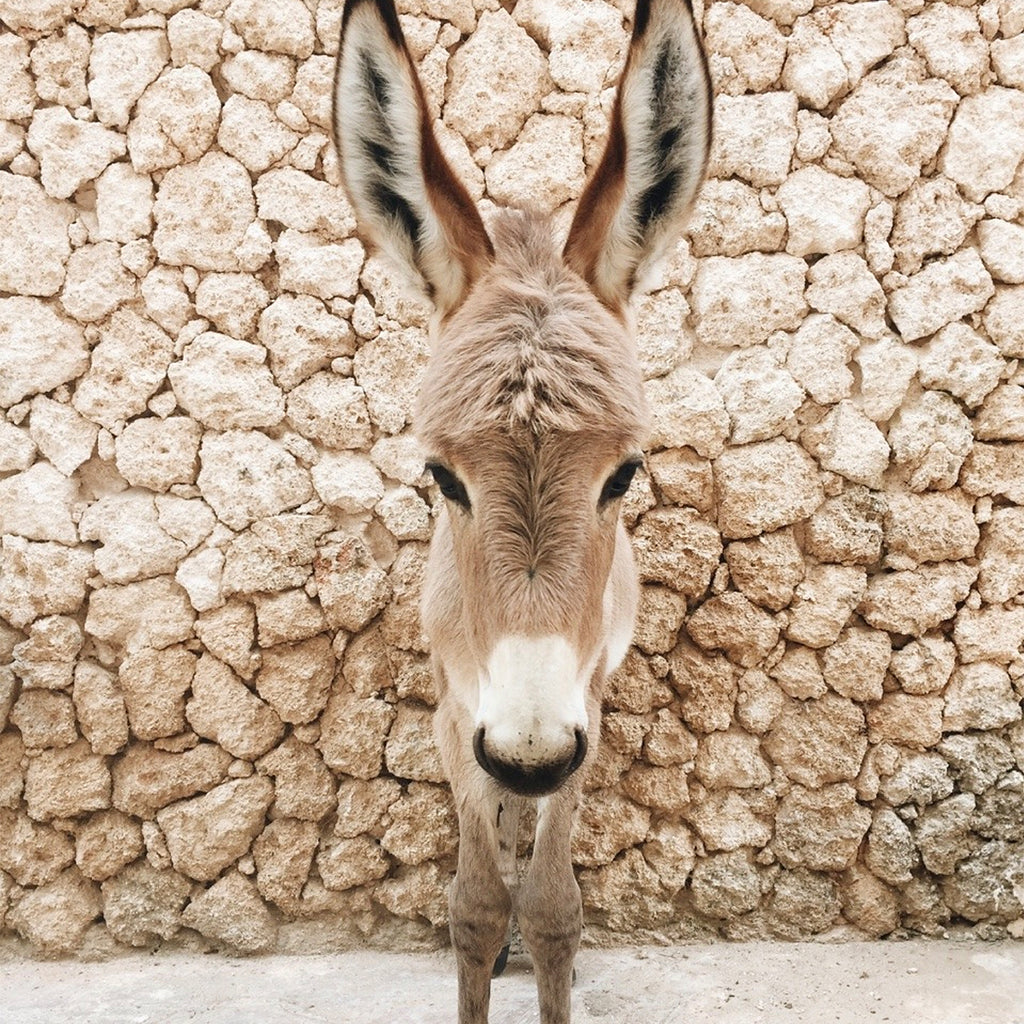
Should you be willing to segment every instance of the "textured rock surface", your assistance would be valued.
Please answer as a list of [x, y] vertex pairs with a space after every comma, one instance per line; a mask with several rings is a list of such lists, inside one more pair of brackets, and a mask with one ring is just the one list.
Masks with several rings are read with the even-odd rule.
[[[47, 956], [119, 944], [153, 947], [172, 940], [248, 953], [324, 942], [324, 929], [385, 946], [443, 943], [457, 829], [431, 727], [437, 692], [416, 610], [437, 500], [409, 422], [429, 351], [429, 310], [359, 238], [330, 143], [330, 90], [341, 3], [250, 0], [0, 3], [0, 712], [0, 929]], [[591, 938], [802, 937], [975, 927], [980, 935], [1023, 935], [1024, 588], [1024, 20], [1014, 2], [709, 0], [698, 6], [715, 84], [715, 148], [686, 236], [650, 294], [637, 302], [638, 346], [653, 420], [648, 460], [625, 505], [643, 588], [635, 645], [607, 686], [602, 744], [574, 844]], [[629, 2], [408, 0], [400, 10], [443, 146], [481, 204], [530, 201], [566, 220], [599, 153], [631, 18]]]

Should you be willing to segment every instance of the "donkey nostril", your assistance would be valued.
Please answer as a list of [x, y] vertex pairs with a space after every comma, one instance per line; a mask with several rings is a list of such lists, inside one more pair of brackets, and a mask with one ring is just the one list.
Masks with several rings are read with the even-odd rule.
[[575, 728], [575, 746], [571, 755], [555, 761], [533, 765], [525, 765], [520, 762], [506, 761], [488, 751], [486, 741], [485, 730], [482, 725], [475, 732], [473, 738], [473, 749], [477, 762], [484, 771], [498, 782], [521, 796], [541, 796], [555, 791], [582, 765], [588, 750], [587, 733], [581, 728]]

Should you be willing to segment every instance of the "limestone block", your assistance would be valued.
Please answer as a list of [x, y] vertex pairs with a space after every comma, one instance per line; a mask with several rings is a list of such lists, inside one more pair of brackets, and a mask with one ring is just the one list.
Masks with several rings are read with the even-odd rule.
[[990, 48], [992, 64], [1000, 83], [1008, 87], [1024, 88], [1024, 39], [1019, 35], [1012, 38], [993, 39]]
[[182, 924], [199, 932], [208, 939], [243, 954], [265, 953], [273, 949], [277, 938], [277, 924], [260, 897], [255, 884], [238, 871], [230, 871], [190, 901], [181, 918]]
[[986, 843], [981, 849], [958, 864], [952, 877], [945, 881], [942, 889], [944, 899], [953, 912], [972, 921], [990, 920], [994, 922], [1006, 922], [1019, 919], [1022, 907], [1017, 891], [1024, 867], [1018, 843], [997, 841]]
[[979, 539], [979, 532], [971, 505], [955, 493], [933, 493], [917, 494], [895, 493], [888, 496], [885, 523], [885, 542], [890, 555], [897, 554], [914, 563], [956, 561], [973, 558]]
[[85, 581], [92, 572], [92, 551], [83, 547], [69, 547], [61, 543], [36, 543], [10, 535], [0, 539], [0, 569], [5, 583], [0, 592], [0, 615], [17, 628], [21, 628], [40, 616], [54, 614], [75, 614], [85, 599]]
[[10, 714], [10, 722], [18, 728], [27, 748], [61, 748], [69, 746], [78, 739], [74, 709], [71, 697], [63, 693], [34, 689], [24, 689], [14, 704]]
[[878, 489], [882, 487], [883, 476], [889, 464], [890, 449], [883, 434], [875, 424], [849, 400], [844, 400], [832, 408], [819, 423], [805, 429], [801, 435], [801, 442], [824, 470], [839, 474], [852, 482]]
[[395, 709], [383, 700], [372, 698], [359, 698], [349, 693], [335, 693], [329, 700], [321, 720], [321, 735], [317, 744], [329, 768], [363, 779], [373, 779], [378, 775], [383, 764], [385, 741], [395, 716]]
[[94, 123], [76, 120], [63, 105], [38, 109], [33, 116], [27, 137], [28, 148], [40, 162], [42, 184], [48, 195], [58, 199], [68, 198], [85, 183], [94, 179], [116, 158], [126, 154], [126, 144], [123, 136]]
[[365, 258], [365, 251], [361, 242], [353, 237], [340, 242], [326, 242], [318, 235], [288, 228], [279, 236], [274, 246], [280, 274], [280, 285], [282, 289], [327, 299], [338, 297], [354, 298], [357, 290], [360, 270]]
[[976, 495], [1006, 496], [1012, 503], [1019, 504], [1024, 500], [1024, 488], [1021, 484], [1021, 475], [1024, 470], [1024, 446], [1015, 443], [1001, 444], [977, 442], [964, 464], [961, 484], [968, 493]]
[[61, 318], [40, 300], [21, 296], [0, 299], [0, 405], [10, 407], [28, 395], [50, 390], [84, 372], [89, 364], [88, 345], [81, 328]]
[[1024, 286], [998, 286], [994, 296], [985, 308], [983, 315], [983, 322], [988, 335], [1006, 358], [1014, 358], [1024, 355]]
[[0, 421], [0, 472], [6, 473], [22, 471], [28, 469], [36, 459], [36, 447], [33, 441], [29, 430], [4, 421]]
[[166, 492], [175, 484], [190, 484], [196, 479], [197, 459], [202, 430], [197, 421], [185, 416], [172, 416], [165, 419], [148, 417], [132, 420], [115, 440], [115, 458], [118, 471], [130, 484], [158, 492]]
[[774, 889], [768, 905], [771, 915], [771, 933], [787, 939], [812, 935], [827, 931], [835, 922], [840, 912], [836, 885], [828, 876], [802, 869], [782, 871], [775, 881]]
[[890, 664], [890, 670], [906, 692], [913, 694], [928, 694], [942, 689], [948, 681], [954, 666], [956, 655], [954, 645], [941, 637], [924, 636], [911, 642], [899, 650], [893, 652]]
[[665, 653], [673, 648], [677, 640], [678, 632], [686, 613], [686, 597], [666, 587], [645, 584], [641, 591], [641, 603], [634, 643], [646, 653]]
[[[230, 545], [225, 562], [224, 585], [230, 591], [273, 591], [306, 584], [310, 575], [310, 566], [317, 555], [317, 541], [331, 527], [328, 517], [297, 514], [284, 514], [256, 521], [249, 532], [240, 535]], [[241, 663], [251, 664], [253, 659], [248, 651], [252, 638], [254, 617], [250, 607], [246, 611], [231, 612], [222, 625], [223, 630], [238, 627], [227, 625], [244, 614], [246, 618], [245, 632], [247, 637], [244, 649], [240, 648], [228, 659], [234, 668], [247, 676], [252, 672], [238, 668]], [[219, 630], [218, 642], [222, 644], [228, 635]], [[231, 648], [230, 642], [224, 650]]]
[[205, 795], [182, 801], [157, 812], [157, 820], [166, 837], [168, 849], [176, 871], [201, 881], [212, 880], [249, 850], [252, 842], [263, 828], [266, 813], [273, 799], [273, 784], [258, 775], [221, 784]]
[[72, 519], [72, 509], [75, 498], [73, 482], [46, 462], [37, 462], [27, 470], [0, 480], [0, 533], [17, 535], [30, 540], [45, 541], [56, 541], [66, 544], [75, 544], [78, 540], [78, 532]]
[[7, 916], [7, 923], [41, 953], [52, 956], [69, 954], [81, 946], [87, 928], [101, 913], [100, 889], [73, 866], [57, 878], [24, 894]]
[[791, 601], [796, 587], [804, 577], [804, 561], [791, 530], [783, 529], [763, 534], [752, 539], [734, 541], [725, 548], [725, 555], [732, 580], [742, 593], [752, 601], [773, 611], [777, 611], [787, 606]]
[[[319, 299], [308, 295], [281, 295], [262, 312], [259, 322], [259, 340], [269, 351], [271, 369], [280, 386], [287, 390], [293, 389], [312, 374], [327, 367], [333, 358], [354, 355], [355, 338], [346, 322], [328, 313]], [[312, 416], [317, 400], [306, 403], [306, 418]], [[339, 447], [361, 447], [370, 440], [367, 428], [365, 441]], [[324, 388], [331, 375], [325, 374], [320, 377], [320, 387]]]
[[858, 609], [862, 617], [873, 627], [913, 636], [921, 636], [956, 614], [957, 605], [965, 599], [978, 572], [976, 567], [955, 563], [939, 563], [872, 577]]
[[915, 845], [914, 838], [909, 829], [894, 811], [883, 808], [875, 811], [865, 847], [865, 863], [872, 873], [883, 881], [893, 885], [903, 885], [911, 880], [913, 870], [919, 866], [920, 856]]
[[659, 376], [669, 372], [682, 360], [688, 357], [692, 349], [692, 332], [685, 325], [691, 309], [681, 291], [676, 288], [666, 288], [657, 292], [639, 297], [634, 306], [636, 314], [636, 337], [641, 368], [645, 379]]
[[710, 176], [724, 179], [736, 176], [758, 188], [783, 183], [789, 171], [797, 136], [797, 97], [791, 92], [768, 92], [763, 94], [738, 96], [718, 95], [714, 104], [714, 134], [709, 169]]
[[530, 114], [538, 109], [541, 98], [552, 90], [547, 63], [536, 42], [501, 9], [482, 13], [474, 32], [452, 58], [449, 65], [450, 81], [444, 119], [475, 148], [485, 145], [503, 150], [518, 136]]
[[865, 76], [841, 106], [829, 123], [834, 143], [840, 153], [853, 163], [862, 179], [888, 196], [900, 195], [920, 176], [921, 168], [935, 157], [942, 143], [959, 97], [944, 81], [926, 78], [920, 65], [906, 58], [897, 58]]
[[637, 805], [623, 796], [612, 791], [605, 790], [589, 793], [581, 808], [577, 825], [573, 835], [572, 854], [574, 863], [584, 867], [598, 867], [612, 860], [616, 854], [633, 846], [645, 839], [649, 829], [651, 818], [650, 811]]
[[876, 701], [882, 698], [884, 681], [892, 653], [889, 637], [883, 632], [852, 625], [845, 629], [836, 642], [825, 650], [823, 656], [823, 671], [825, 680], [835, 692], [858, 701]]
[[294, 88], [290, 97], [291, 101], [311, 123], [327, 131], [332, 131], [332, 101], [331, 97], [334, 72], [334, 58], [324, 55], [315, 55], [299, 64]]
[[88, 105], [90, 98], [86, 86], [86, 76], [90, 59], [92, 37], [79, 23], [71, 22], [60, 32], [42, 38], [32, 47], [31, 62], [36, 91], [43, 101], [58, 103], [71, 109]]
[[954, 783], [949, 774], [949, 766], [942, 756], [934, 752], [919, 753], [904, 749], [899, 751], [895, 763], [884, 771], [878, 794], [891, 805], [898, 806], [911, 802], [922, 808], [948, 796], [954, 791]]
[[1024, 283], [1024, 226], [998, 219], [982, 219], [977, 226], [980, 256], [995, 281], [1016, 284]]
[[788, 223], [787, 252], [797, 256], [835, 252], [856, 247], [863, 236], [864, 219], [870, 203], [869, 188], [856, 178], [843, 178], [810, 164], [792, 173], [778, 188], [777, 198]]
[[308, 233], [314, 232], [333, 240], [340, 240], [350, 236], [355, 230], [355, 215], [342, 189], [294, 168], [287, 167], [274, 169], [261, 174], [254, 188], [260, 217], [265, 220], [278, 222], [289, 228]]
[[984, 526], [978, 551], [980, 558], [978, 589], [983, 601], [998, 604], [1011, 600], [1024, 591], [1024, 510], [1010, 507], [995, 510], [989, 523]]
[[928, 870], [941, 875], [953, 874], [958, 862], [978, 848], [979, 842], [970, 832], [970, 822], [976, 806], [975, 797], [969, 793], [960, 793], [925, 809], [915, 823], [914, 838], [925, 866]]
[[283, 643], [291, 643], [313, 637], [327, 628], [322, 609], [301, 590], [287, 590], [279, 593], [256, 595], [255, 602], [259, 644], [264, 648]]
[[40, 452], [62, 473], [69, 476], [92, 455], [99, 427], [83, 418], [69, 405], [38, 395], [32, 400], [29, 434]]
[[906, 473], [911, 490], [919, 491], [931, 488], [941, 489], [953, 486], [956, 482], [965, 459], [972, 449], [972, 434], [969, 422], [951, 396], [937, 391], [927, 391], [918, 397], [904, 403], [890, 421], [887, 438], [892, 450], [894, 463]]
[[144, 847], [141, 827], [139, 823], [120, 811], [107, 809], [91, 815], [78, 829], [75, 839], [75, 862], [85, 876], [97, 882], [102, 882], [118, 873], [143, 853]]
[[158, 809], [198, 793], [209, 791], [226, 779], [232, 756], [226, 751], [211, 743], [202, 743], [178, 753], [158, 750], [149, 744], [133, 743], [123, 756], [112, 763], [111, 772], [113, 780], [112, 803], [117, 810], [144, 819], [151, 819]]
[[30, 48], [27, 40], [7, 34], [0, 43], [0, 118], [7, 120], [19, 120], [31, 117], [37, 101], [36, 90], [31, 76], [28, 71], [30, 60]]
[[824, 497], [812, 459], [799, 446], [780, 438], [725, 450], [715, 461], [715, 486], [719, 509], [719, 526], [724, 537], [742, 538], [777, 529], [805, 518], [815, 510]]
[[975, 422], [975, 437], [988, 440], [1024, 441], [1024, 388], [1015, 384], [999, 385], [989, 393], [979, 410]]
[[106, 126], [123, 129], [128, 123], [132, 109], [151, 83], [155, 81], [167, 63], [169, 54], [167, 38], [164, 32], [156, 29], [142, 29], [128, 32], [109, 32], [96, 35], [89, 58], [89, 99], [99, 121]]
[[713, 499], [713, 481], [710, 461], [700, 457], [690, 448], [672, 448], [650, 454], [647, 460], [647, 469], [664, 501], [680, 505], [693, 507], [703, 512], [711, 511]]
[[318, 871], [327, 889], [341, 891], [379, 880], [388, 874], [391, 863], [377, 841], [369, 837], [362, 836], [349, 839], [331, 839], [322, 844], [316, 859]]
[[196, 288], [195, 297], [196, 311], [199, 315], [211, 320], [220, 331], [234, 339], [247, 339], [254, 333], [259, 316], [269, 303], [270, 299], [266, 289], [258, 278], [245, 274], [224, 274], [212, 273], [206, 275]]
[[[961, 790], [968, 793], [983, 794], [997, 784], [1001, 776], [1013, 769], [1015, 760], [1013, 746], [999, 735], [991, 733], [966, 733], [947, 736], [937, 747], [941, 754], [948, 759], [952, 772]], [[1020, 730], [1015, 725], [1010, 732], [1011, 737]]]
[[[1024, 98], [1018, 90], [991, 86], [982, 92], [965, 98], [960, 104], [949, 130], [949, 140], [940, 160], [941, 171], [955, 181], [971, 201], [980, 202], [991, 192], [1003, 190], [1013, 180], [1016, 169], [1024, 155]], [[1005, 124], [1006, 130], [997, 140], [992, 138], [990, 127], [993, 123]]]
[[941, 741], [943, 729], [943, 699], [938, 696], [919, 696], [901, 693], [889, 693], [869, 708], [867, 714], [870, 740], [874, 742], [889, 742], [912, 748], [923, 750], [931, 748]]
[[283, 0], [272, 7], [268, 7], [257, 0], [232, 0], [226, 11], [226, 18], [252, 49], [281, 53], [303, 59], [311, 55], [315, 42], [313, 15], [301, 0]]
[[298, 903], [302, 889], [307, 880], [313, 854], [320, 839], [315, 822], [284, 818], [272, 820], [254, 842], [253, 851], [256, 868], [256, 885], [261, 895], [288, 912]]
[[760, 347], [731, 353], [714, 378], [716, 387], [721, 394], [732, 423], [731, 443], [739, 444], [770, 439], [782, 432], [804, 400], [804, 393], [787, 370], [780, 367], [767, 349]]
[[[758, 191], [736, 179], [722, 180], [713, 178], [706, 181], [698, 194], [688, 224], [688, 235], [692, 242], [693, 254], [699, 257], [715, 255], [738, 256], [750, 251], [775, 252], [782, 248], [786, 230], [785, 217], [777, 211], [766, 211], [761, 205]], [[734, 5], [737, 10], [744, 10], [738, 5]]]
[[367, 456], [349, 452], [326, 452], [311, 471], [314, 489], [325, 504], [333, 506], [349, 513], [357, 513], [371, 510], [384, 496], [384, 486], [380, 473]]
[[119, 586], [109, 585], [96, 590], [91, 594], [85, 626], [86, 633], [101, 641], [109, 643], [130, 653], [148, 647], [159, 649], [189, 638], [195, 617], [185, 592], [168, 575]]
[[74, 667], [73, 701], [79, 727], [95, 754], [110, 755], [119, 753], [129, 741], [129, 724], [123, 697], [115, 681], [114, 675], [91, 661], [80, 661]]
[[660, 508], [651, 510], [642, 519], [632, 535], [641, 581], [663, 583], [695, 600], [704, 593], [718, 564], [722, 549], [717, 530], [693, 509]]
[[988, 606], [977, 609], [962, 607], [957, 616], [953, 636], [961, 662], [988, 660], [1005, 665], [1016, 660], [1024, 638], [1024, 608], [1014, 605], [1008, 608]]
[[645, 388], [652, 417], [650, 444], [653, 449], [690, 447], [704, 458], [713, 458], [721, 453], [729, 432], [729, 419], [719, 392], [705, 375], [687, 366], [679, 366], [666, 376], [648, 381]]
[[755, 815], [739, 793], [733, 790], [725, 790], [711, 793], [691, 804], [686, 816], [688, 821], [696, 830], [708, 851], [736, 851], [746, 846], [758, 848], [765, 846], [771, 838], [771, 832], [766, 823]]
[[[0, 780], [0, 807], [16, 808], [20, 805], [24, 784], [25, 747], [20, 734], [16, 732], [9, 732], [0, 735], [0, 769], [3, 773]], [[2, 718], [6, 728], [7, 716], [14, 699], [14, 674], [8, 670], [9, 681], [4, 684], [5, 696], [4, 700], [5, 708]]]
[[857, 336], [832, 316], [814, 313], [808, 316], [793, 335], [786, 358], [786, 369], [817, 403], [830, 406], [849, 396], [855, 379], [847, 366], [859, 343]]
[[415, 865], [444, 856], [454, 851], [457, 844], [457, 822], [453, 800], [447, 788], [420, 782], [411, 782], [403, 795], [390, 808], [391, 825], [387, 828], [381, 840], [381, 846], [404, 864]]
[[862, 345], [855, 354], [854, 359], [860, 371], [860, 394], [855, 396], [855, 400], [869, 418], [879, 423], [889, 420], [902, 404], [918, 366], [917, 352], [890, 336]]
[[154, 868], [145, 860], [140, 860], [102, 883], [104, 921], [111, 933], [117, 940], [130, 946], [155, 946], [172, 938], [181, 926], [181, 913], [193, 889], [193, 881], [174, 870]]
[[903, 274], [913, 274], [920, 270], [924, 259], [929, 256], [950, 255], [958, 250], [973, 226], [984, 214], [983, 208], [962, 198], [954, 181], [948, 177], [940, 176], [915, 181], [900, 198], [896, 206], [891, 242], [896, 258], [897, 267]]
[[384, 496], [375, 506], [375, 512], [389, 532], [399, 541], [416, 540], [429, 540], [432, 532], [432, 522], [430, 508], [411, 487], [401, 486], [387, 490]]
[[93, 753], [87, 741], [79, 740], [67, 747], [41, 751], [29, 759], [25, 777], [24, 797], [30, 817], [38, 821], [48, 821], [54, 818], [73, 818], [110, 807], [111, 794], [111, 775], [103, 756]]
[[309, 476], [282, 444], [257, 431], [232, 430], [219, 434], [205, 434], [200, 451], [200, 470], [197, 481], [206, 499], [223, 522], [233, 529], [238, 530], [248, 526], [253, 520], [273, 515], [301, 504], [313, 495]]
[[228, 56], [221, 62], [220, 73], [233, 93], [276, 104], [290, 95], [295, 83], [295, 62], [288, 55], [244, 48], [242, 51]]
[[824, 256], [809, 268], [806, 300], [813, 310], [832, 314], [840, 321], [867, 338], [880, 338], [889, 330], [885, 321], [886, 299], [881, 287], [862, 256], [855, 252], [845, 251]]
[[495, 156], [487, 166], [485, 176], [488, 192], [495, 201], [504, 205], [521, 205], [529, 201], [543, 211], [552, 211], [581, 193], [584, 181], [583, 144], [582, 128], [576, 120], [561, 114], [534, 114], [528, 120], [511, 147]]
[[907, 35], [911, 44], [924, 58], [931, 73], [946, 80], [962, 95], [979, 92], [987, 76], [989, 60], [988, 45], [980, 30], [975, 13], [970, 9], [945, 3], [925, 5], [924, 10], [907, 21]]
[[272, 813], [276, 817], [286, 817], [308, 821], [318, 821], [337, 808], [336, 786], [333, 777], [315, 748], [292, 735], [258, 761], [257, 768], [263, 774], [272, 776], [275, 784], [275, 800]]
[[364, 390], [371, 419], [382, 432], [389, 434], [399, 433], [411, 420], [413, 396], [418, 395], [426, 367], [429, 345], [426, 333], [416, 326], [397, 330], [382, 330], [377, 337], [361, 346], [354, 358], [354, 372], [357, 383]]
[[732, 788], [736, 789], [757, 788], [767, 785], [771, 779], [771, 770], [760, 750], [760, 744], [757, 738], [739, 730], [731, 730], [727, 732], [717, 732], [703, 738], [696, 756], [695, 773], [708, 789]]
[[955, 322], [943, 328], [920, 349], [919, 378], [925, 387], [949, 392], [972, 407], [977, 406], [998, 384], [1005, 366], [998, 349], [965, 323]]
[[81, 414], [108, 428], [143, 412], [149, 399], [163, 383], [173, 352], [173, 340], [153, 323], [128, 309], [119, 309], [100, 330], [100, 341], [92, 350], [90, 368], [77, 385], [72, 403]]
[[41, 886], [56, 879], [74, 860], [74, 844], [67, 835], [48, 825], [34, 822], [23, 810], [0, 809], [0, 868], [10, 874], [19, 886]]
[[13, 645], [10, 662], [26, 688], [66, 689], [70, 687], [72, 678], [72, 666], [83, 645], [81, 629], [76, 620], [65, 616], [52, 616], [35, 621], [27, 630], [29, 638]]
[[238, 160], [249, 170], [258, 175], [280, 160], [295, 147], [300, 137], [277, 118], [268, 104], [261, 100], [253, 100], [241, 95], [231, 95], [223, 106], [217, 141], [223, 151]]
[[776, 830], [773, 849], [780, 862], [787, 868], [804, 867], [812, 870], [827, 871], [843, 870], [854, 862], [861, 841], [871, 824], [872, 816], [868, 809], [857, 804], [854, 788], [845, 784], [833, 784], [814, 790], [796, 786], [782, 799], [776, 819]]
[[888, 302], [889, 313], [904, 340], [913, 341], [933, 333], [944, 326], [982, 309], [995, 292], [992, 279], [976, 251], [968, 248], [944, 260], [932, 262], [908, 280], [907, 284], [893, 291]]
[[337, 820], [334, 831], [336, 835], [347, 837], [368, 833], [378, 836], [383, 834], [383, 823], [387, 820], [387, 810], [401, 797], [402, 789], [397, 780], [385, 776], [367, 781], [359, 779], [344, 779], [338, 788]]
[[737, 694], [736, 670], [723, 655], [707, 655], [686, 638], [681, 638], [679, 643], [668, 656], [669, 678], [680, 697], [680, 708], [683, 719], [690, 728], [702, 733], [726, 730], [731, 722]]
[[303, 641], [271, 647], [264, 650], [262, 665], [256, 677], [256, 691], [278, 714], [284, 722], [295, 724], [311, 721], [316, 718], [326, 705], [334, 675], [334, 661], [329, 638], [325, 636], [318, 636]]
[[787, 40], [773, 23], [742, 4], [728, 5], [716, 5], [709, 8], [704, 22], [705, 40], [711, 69], [717, 92], [738, 95], [748, 92], [760, 93], [766, 91], [779, 77], [786, 56]]
[[172, 63], [177, 67], [187, 63], [196, 65], [208, 73], [220, 60], [219, 46], [223, 33], [223, 26], [218, 19], [194, 10], [185, 9], [177, 12], [170, 17], [167, 24], [167, 39]]
[[129, 656], [121, 663], [118, 678], [133, 735], [139, 739], [150, 740], [182, 733], [186, 730], [185, 707], [185, 696], [191, 686], [196, 664], [196, 656], [183, 647], [173, 646], [161, 650], [143, 649]]
[[762, 343], [776, 330], [793, 330], [799, 326], [807, 309], [803, 294], [807, 267], [803, 260], [790, 255], [751, 253], [734, 258], [712, 256], [700, 262], [692, 291], [697, 339], [702, 343], [721, 348], [746, 347]]
[[752, 911], [760, 904], [762, 894], [760, 878], [749, 851], [736, 850], [701, 859], [696, 864], [692, 873], [691, 884], [695, 909], [708, 917], [724, 919], [733, 918]]
[[867, 584], [865, 571], [856, 567], [824, 564], [809, 567], [805, 579], [796, 588], [794, 599], [790, 607], [790, 619], [785, 633], [789, 639], [814, 648], [824, 648], [835, 642], [864, 593]]
[[186, 717], [189, 724], [198, 735], [211, 739], [236, 757], [251, 761], [267, 752], [280, 738], [284, 730], [281, 719], [274, 709], [250, 691], [234, 674], [229, 667], [209, 654], [204, 654], [197, 663], [191, 685], [191, 696], [186, 705]]
[[750, 667], [762, 661], [774, 647], [779, 638], [779, 626], [772, 616], [752, 603], [742, 593], [729, 592], [711, 598], [690, 614], [686, 631], [704, 649], [719, 649], [724, 651], [730, 660], [743, 667]]
[[764, 739], [765, 753], [794, 781], [814, 789], [829, 783], [851, 780], [859, 773], [867, 745], [864, 733], [864, 712], [850, 700], [828, 693], [814, 700], [786, 700]]

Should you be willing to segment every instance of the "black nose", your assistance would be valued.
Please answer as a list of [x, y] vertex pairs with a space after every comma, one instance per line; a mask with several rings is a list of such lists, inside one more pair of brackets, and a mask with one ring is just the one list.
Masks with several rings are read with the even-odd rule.
[[498, 782], [518, 795], [536, 797], [549, 794], [557, 790], [582, 764], [587, 754], [588, 742], [585, 731], [578, 727], [575, 731], [575, 748], [565, 758], [558, 761], [534, 765], [504, 761], [491, 755], [487, 750], [484, 727], [479, 727], [474, 734], [473, 747], [476, 760], [484, 770]]

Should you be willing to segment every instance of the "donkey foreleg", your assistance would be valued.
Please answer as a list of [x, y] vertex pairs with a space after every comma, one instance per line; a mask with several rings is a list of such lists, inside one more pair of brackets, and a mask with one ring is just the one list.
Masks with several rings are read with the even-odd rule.
[[516, 910], [523, 939], [532, 957], [537, 981], [541, 1024], [569, 1024], [573, 963], [579, 945], [582, 926], [582, 908], [580, 891], [573, 872], [570, 841], [573, 818], [578, 800], [578, 786], [571, 784], [554, 795], [541, 800], [534, 851], [530, 866], [516, 899]]

